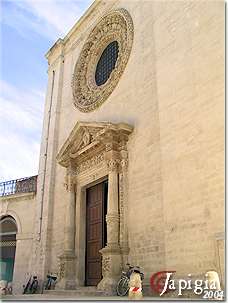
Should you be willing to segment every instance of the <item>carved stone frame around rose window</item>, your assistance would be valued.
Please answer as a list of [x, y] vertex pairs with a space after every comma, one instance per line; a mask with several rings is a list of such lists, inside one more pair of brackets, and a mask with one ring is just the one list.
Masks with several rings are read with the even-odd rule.
[[102, 255], [102, 279], [98, 285], [98, 289], [104, 290], [113, 293], [123, 265], [126, 261], [129, 252], [128, 243], [128, 236], [126, 215], [127, 209], [127, 175], [128, 157], [127, 144], [129, 137], [133, 130], [133, 126], [123, 123], [116, 124], [104, 122], [97, 123], [87, 122], [78, 122], [58, 154], [57, 160], [60, 165], [66, 168], [65, 183], [67, 201], [66, 206], [66, 212], [64, 232], [64, 247], [62, 255], [60, 257], [61, 279], [56, 287], [63, 289], [74, 289], [78, 286], [83, 286], [85, 279], [85, 261], [86, 229], [86, 189], [91, 186], [108, 179], [108, 196], [106, 222], [107, 226], [107, 245], [99, 251]]
[[[89, 112], [94, 110], [104, 102], [112, 92], [116, 86], [127, 64], [131, 51], [133, 42], [134, 30], [132, 19], [127, 10], [122, 8], [110, 12], [101, 19], [90, 33], [83, 47], [75, 66], [74, 73], [72, 79], [72, 89], [74, 104], [81, 112]], [[95, 80], [95, 73], [98, 62], [103, 51], [112, 41], [117, 41], [119, 50], [117, 60], [115, 66], [106, 82], [102, 85], [98, 86]]]

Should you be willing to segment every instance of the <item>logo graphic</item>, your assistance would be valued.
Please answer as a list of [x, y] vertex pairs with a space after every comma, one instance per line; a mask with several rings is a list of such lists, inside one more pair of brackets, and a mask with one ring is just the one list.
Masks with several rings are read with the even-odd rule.
[[222, 300], [224, 296], [224, 292], [221, 289], [218, 273], [214, 271], [210, 271], [205, 274], [205, 280], [201, 279], [194, 279], [191, 274], [187, 274], [187, 278], [183, 279], [173, 279], [172, 275], [177, 271], [162, 271], [155, 273], [151, 276], [150, 281], [151, 289], [157, 293], [161, 296], [169, 291], [173, 290], [173, 291], [177, 290], [178, 291], [177, 295], [179, 296], [183, 295], [183, 291], [193, 291], [197, 295], [202, 295], [202, 299], [213, 299]]
[[169, 279], [169, 278], [172, 274], [173, 273], [177, 272], [175, 271], [161, 271], [156, 273], [151, 276], [150, 281], [151, 289], [155, 291], [155, 292], [160, 294], [160, 295], [167, 292], [169, 289], [166, 284]]

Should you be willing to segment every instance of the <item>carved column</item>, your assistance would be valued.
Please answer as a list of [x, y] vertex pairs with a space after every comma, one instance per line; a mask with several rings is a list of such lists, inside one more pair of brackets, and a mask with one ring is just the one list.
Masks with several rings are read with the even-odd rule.
[[107, 213], [106, 217], [107, 229], [107, 246], [112, 247], [118, 247], [119, 249], [119, 215], [118, 194], [118, 160], [109, 160], [108, 163], [109, 174], [108, 177], [108, 192]]
[[120, 245], [122, 256], [122, 262], [123, 268], [128, 261], [129, 248], [128, 239], [128, 205], [127, 201], [128, 199], [127, 195], [128, 191], [128, 181], [127, 170], [128, 162], [127, 158], [125, 158], [121, 160], [121, 171], [119, 175], [119, 193], [120, 221]]
[[75, 254], [75, 198], [76, 194], [75, 193], [75, 186], [71, 168], [67, 168], [66, 182], [65, 184], [67, 192], [66, 196], [67, 200], [66, 207], [65, 219], [64, 234], [64, 251], [60, 258], [60, 280], [58, 284], [57, 283], [57, 288], [62, 289], [76, 289], [75, 272], [76, 257]]
[[102, 272], [103, 278], [98, 285], [98, 289], [104, 290], [110, 293], [114, 293], [116, 289], [116, 285], [118, 280], [120, 276], [121, 268], [121, 253], [119, 243], [119, 216], [118, 193], [118, 167], [119, 161], [116, 159], [112, 159], [107, 161], [108, 168], [109, 172], [108, 177], [108, 199], [106, 220], [107, 226], [107, 243], [106, 247], [100, 250], [102, 257]]

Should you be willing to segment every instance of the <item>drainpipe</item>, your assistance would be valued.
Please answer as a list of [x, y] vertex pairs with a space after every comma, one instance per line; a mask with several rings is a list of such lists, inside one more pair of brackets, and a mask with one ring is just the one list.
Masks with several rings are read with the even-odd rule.
[[41, 198], [40, 215], [39, 220], [39, 224], [38, 241], [42, 240], [41, 239], [41, 233], [42, 225], [43, 211], [44, 193], [45, 184], [46, 176], [47, 157], [49, 138], [49, 131], [50, 127], [51, 113], [53, 97], [53, 93], [55, 77], [55, 71], [53, 71], [52, 81], [51, 92], [50, 107], [49, 105], [48, 116], [47, 128], [46, 139], [46, 143], [45, 147], [44, 160], [43, 180], [41, 190], [42, 191]]

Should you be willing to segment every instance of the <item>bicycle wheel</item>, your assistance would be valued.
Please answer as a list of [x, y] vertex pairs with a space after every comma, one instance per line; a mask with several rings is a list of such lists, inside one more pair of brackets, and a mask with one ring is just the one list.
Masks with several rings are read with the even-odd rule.
[[23, 294], [27, 294], [29, 290], [30, 287], [31, 277], [30, 278], [25, 287], [24, 286]]
[[46, 284], [45, 289], [46, 290], [50, 290], [51, 288], [51, 279], [49, 278]]
[[38, 288], [38, 281], [36, 280], [35, 279], [32, 283], [30, 290], [31, 295], [32, 294], [36, 293], [36, 292]]
[[127, 293], [129, 289], [128, 283], [129, 285], [129, 279], [126, 277], [124, 277], [120, 279], [117, 285], [117, 295], [120, 296], [125, 296]]

